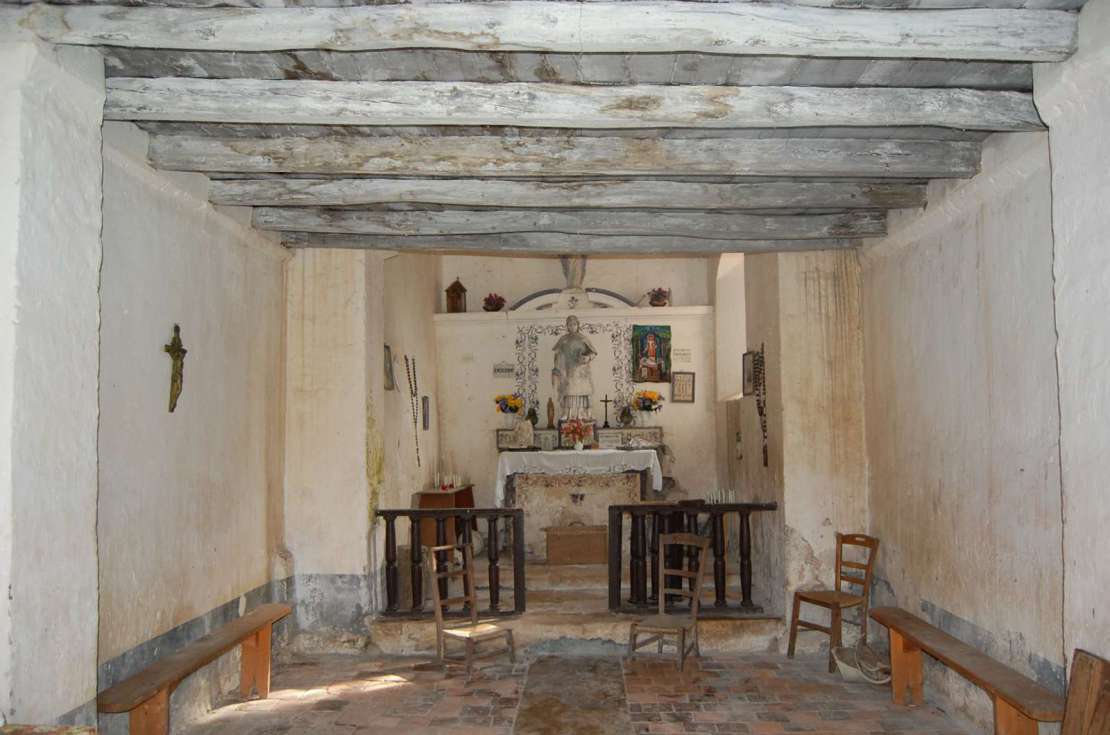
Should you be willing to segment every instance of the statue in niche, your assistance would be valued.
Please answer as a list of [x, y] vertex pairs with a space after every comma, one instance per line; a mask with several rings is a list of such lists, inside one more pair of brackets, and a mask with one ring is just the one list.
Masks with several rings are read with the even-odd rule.
[[554, 368], [552, 372], [552, 384], [558, 400], [561, 419], [591, 419], [590, 401], [593, 390], [590, 364], [597, 353], [589, 339], [580, 333], [580, 324], [577, 317], [571, 316], [566, 319], [566, 334], [560, 337], [554, 347]]
[[587, 308], [591, 305], [589, 297], [583, 286], [585, 276], [587, 260], [586, 256], [560, 256], [560, 263], [566, 283], [565, 288], [561, 291], [555, 308], [571, 310], [578, 308]]

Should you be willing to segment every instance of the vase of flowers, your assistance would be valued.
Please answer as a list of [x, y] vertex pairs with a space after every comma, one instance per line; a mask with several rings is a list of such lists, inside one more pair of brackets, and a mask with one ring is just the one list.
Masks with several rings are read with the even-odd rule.
[[632, 407], [636, 410], [641, 420], [641, 425], [646, 426], [648, 418], [662, 409], [663, 398], [660, 392], [652, 390], [641, 390], [634, 393], [631, 403]]
[[512, 428], [524, 407], [524, 400], [520, 393], [515, 392], [510, 394], [503, 394], [495, 396], [495, 405], [497, 413], [504, 415], [506, 418], [506, 428]]
[[585, 441], [592, 435], [592, 426], [588, 424], [580, 419], [571, 419], [562, 423], [560, 430], [565, 440], [572, 442], [576, 451], [582, 451], [585, 445]]
[[506, 299], [500, 295], [495, 293], [490, 293], [483, 299], [483, 310], [487, 312], [498, 312], [506, 305]]

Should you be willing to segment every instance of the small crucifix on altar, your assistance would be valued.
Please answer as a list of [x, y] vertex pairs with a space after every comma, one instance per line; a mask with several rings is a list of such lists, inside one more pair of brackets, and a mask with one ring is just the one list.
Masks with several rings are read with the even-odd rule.
[[604, 398], [600, 402], [604, 404], [605, 410], [605, 414], [604, 423], [602, 428], [607, 429], [611, 427], [608, 420], [608, 414], [609, 404], [615, 402], [611, 399], [609, 399], [607, 393]]

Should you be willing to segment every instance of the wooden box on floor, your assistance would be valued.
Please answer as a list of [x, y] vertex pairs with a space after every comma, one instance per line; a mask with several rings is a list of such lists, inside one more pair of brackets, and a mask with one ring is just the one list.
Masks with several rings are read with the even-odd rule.
[[547, 560], [549, 564], [569, 565], [574, 564], [604, 564], [607, 560], [607, 526], [593, 526], [577, 525], [572, 526], [544, 528], [547, 541]]

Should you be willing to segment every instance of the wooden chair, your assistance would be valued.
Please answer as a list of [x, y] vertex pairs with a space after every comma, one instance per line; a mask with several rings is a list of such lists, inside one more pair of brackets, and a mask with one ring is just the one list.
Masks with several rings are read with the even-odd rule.
[[[796, 640], [799, 627], [822, 632], [830, 636], [829, 671], [836, 672], [836, 666], [833, 650], [841, 645], [842, 635], [843, 610], [856, 607], [860, 608], [860, 624], [862, 640], [866, 644], [869, 596], [874, 563], [879, 545], [877, 538], [861, 534], [845, 534], [837, 533], [836, 570], [835, 590], [796, 590], [793, 602], [793, 615], [789, 638], [788, 657], [794, 657]], [[826, 627], [799, 619], [800, 609], [802, 601], [830, 610], [830, 626]], [[865, 549], [865, 561], [853, 561], [845, 558], [845, 546]], [[846, 584], [861, 587], [859, 592], [851, 592], [845, 590]]]
[[[501, 648], [481, 654], [476, 653], [478, 643], [504, 638], [511, 661], [515, 662], [515, 648], [512, 631], [492, 623], [479, 622], [472, 545], [467, 544], [435, 546], [427, 549], [432, 573], [431, 585], [436, 626], [436, 654], [438, 659], [446, 663], [464, 663], [468, 679], [472, 673], [474, 660], [500, 655], [507, 650]], [[465, 603], [469, 611], [469, 621], [449, 626], [445, 623], [443, 607]], [[457, 578], [463, 579], [464, 587], [463, 596], [441, 598], [440, 581], [445, 580], [449, 594], [450, 581]], [[464, 653], [462, 657], [448, 655], [447, 640], [461, 641], [464, 645]], [[455, 554], [462, 554], [462, 566], [455, 564]]]
[[1061, 735], [1103, 735], [1110, 732], [1110, 662], [1087, 652], [1077, 649], [1074, 653], [1071, 675], [1068, 685], [1066, 706]]
[[[658, 614], [631, 624], [628, 651], [629, 658], [634, 657], [636, 649], [658, 642], [658, 653], [662, 653], [665, 637], [676, 636], [679, 672], [683, 670], [687, 655], [692, 652], [700, 658], [700, 650], [697, 627], [704, 567], [711, 539], [693, 534], [676, 533], [659, 535], [659, 585]], [[693, 570], [666, 568], [667, 548], [675, 546], [697, 548]], [[689, 614], [666, 614], [667, 595], [685, 597], [690, 599]], [[666, 584], [667, 577], [679, 577], [679, 588], [669, 588]], [[691, 588], [683, 589], [681, 582], [684, 578], [693, 580]], [[642, 641], [638, 640], [641, 634], [649, 635]], [[693, 640], [687, 648], [687, 635]], [[684, 552], [682, 558], [688, 558]]]

